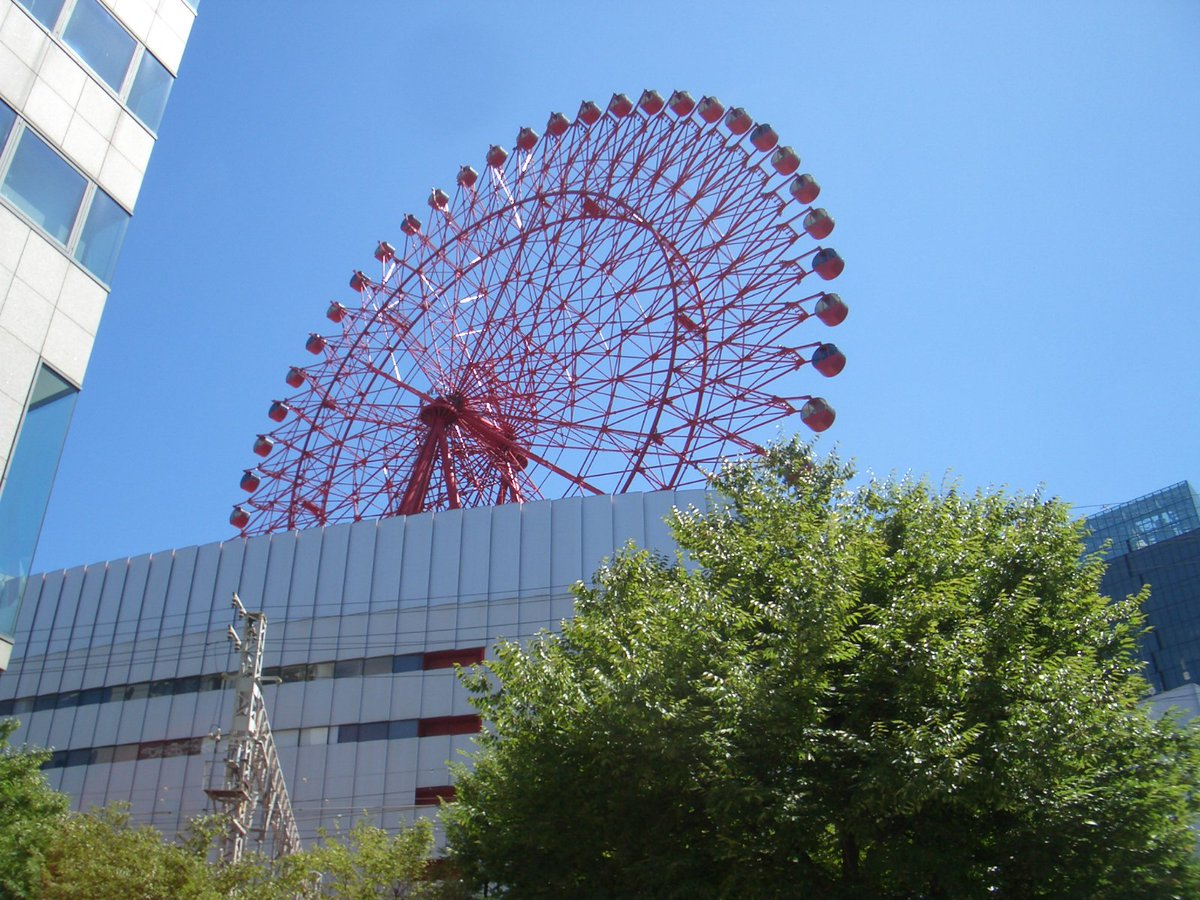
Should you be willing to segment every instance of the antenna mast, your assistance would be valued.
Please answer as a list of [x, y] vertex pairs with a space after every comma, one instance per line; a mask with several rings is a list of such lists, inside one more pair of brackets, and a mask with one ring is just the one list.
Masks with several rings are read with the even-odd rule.
[[269, 723], [261, 690], [262, 666], [267, 619], [263, 612], [247, 612], [236, 592], [232, 602], [236, 617], [242, 621], [241, 638], [232, 624], [228, 631], [230, 640], [240, 652], [240, 666], [235, 678], [235, 704], [232, 728], [228, 735], [223, 784], [207, 788], [206, 793], [217, 803], [228, 820], [228, 829], [222, 840], [221, 857], [230, 864], [239, 861], [252, 835], [260, 847], [270, 831], [275, 859], [300, 850], [299, 834]]

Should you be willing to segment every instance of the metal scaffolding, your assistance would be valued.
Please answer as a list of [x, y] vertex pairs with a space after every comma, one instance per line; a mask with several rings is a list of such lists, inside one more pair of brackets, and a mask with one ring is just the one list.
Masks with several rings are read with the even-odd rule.
[[240, 653], [240, 666], [235, 678], [235, 704], [232, 728], [228, 734], [223, 783], [205, 790], [228, 820], [228, 829], [222, 840], [221, 855], [226, 862], [238, 862], [252, 839], [260, 850], [270, 833], [273, 859], [288, 855], [300, 850], [299, 833], [278, 758], [261, 691], [262, 665], [267, 619], [264, 613], [247, 611], [235, 592], [231, 604], [242, 623], [241, 638], [231, 624], [228, 636]]

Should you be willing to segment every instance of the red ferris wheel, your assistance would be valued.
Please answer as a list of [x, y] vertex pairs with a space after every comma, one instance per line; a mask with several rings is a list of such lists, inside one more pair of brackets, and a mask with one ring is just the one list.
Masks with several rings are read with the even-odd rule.
[[229, 521], [246, 535], [370, 518], [553, 497], [698, 485], [725, 454], [762, 451], [749, 435], [794, 414], [816, 432], [830, 427], [835, 412], [821, 397], [786, 393], [810, 369], [827, 377], [840, 372], [846, 359], [832, 343], [803, 340], [807, 319], [837, 326], [848, 312], [839, 295], [809, 288], [840, 275], [844, 263], [834, 250], [818, 245], [833, 230], [833, 218], [812, 204], [821, 189], [771, 127], [714, 99], [645, 91], [636, 104], [617, 93], [605, 109], [585, 101], [574, 120], [553, 113], [542, 135], [522, 127], [511, 151], [492, 145], [482, 173], [463, 165], [453, 195], [434, 188], [423, 218], [405, 214], [396, 246], [380, 241], [373, 276], [357, 270], [350, 281], [356, 302], [331, 303], [327, 315], [340, 328], [308, 337], [311, 364], [290, 368], [285, 382], [297, 392], [270, 405], [276, 428], [253, 444], [261, 461], [241, 479], [249, 499], [235, 507]]

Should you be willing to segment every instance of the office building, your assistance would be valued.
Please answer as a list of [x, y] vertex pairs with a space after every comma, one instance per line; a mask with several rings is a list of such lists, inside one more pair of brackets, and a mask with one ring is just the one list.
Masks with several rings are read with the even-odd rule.
[[199, 0], [0, 0], [0, 671], [6, 667], [12, 647], [13, 626], [63, 444], [123, 242]]
[[1150, 597], [1144, 608], [1151, 629], [1139, 648], [1148, 665], [1144, 673], [1155, 693], [1171, 691], [1200, 680], [1200, 499], [1189, 482], [1182, 482], [1089, 516], [1087, 522], [1092, 534], [1088, 541], [1089, 552], [1106, 547], [1107, 570], [1102, 583], [1102, 592], [1116, 598], [1138, 593], [1144, 585], [1150, 585]]
[[267, 614], [265, 674], [282, 682], [262, 688], [275, 742], [302, 839], [365, 814], [387, 828], [437, 808], [439, 798], [453, 795], [448, 763], [470, 748], [481, 723], [452, 667], [481, 661], [499, 638], [522, 640], [573, 615], [572, 583], [590, 580], [600, 563], [628, 541], [670, 555], [675, 545], [665, 519], [673, 508], [706, 507], [708, 494], [695, 490], [607, 495], [435, 512], [239, 539], [40, 575], [31, 579], [20, 616], [18, 645], [11, 668], [0, 679], [0, 713], [21, 719], [15, 742], [55, 749], [47, 774], [53, 786], [70, 794], [76, 808], [130, 801], [135, 820], [171, 832], [211, 805], [204, 792], [214, 765], [220, 778], [223, 749], [211, 738], [232, 721], [232, 686], [222, 676], [238, 667], [226, 630], [234, 621], [230, 598], [236, 591], [248, 610]]

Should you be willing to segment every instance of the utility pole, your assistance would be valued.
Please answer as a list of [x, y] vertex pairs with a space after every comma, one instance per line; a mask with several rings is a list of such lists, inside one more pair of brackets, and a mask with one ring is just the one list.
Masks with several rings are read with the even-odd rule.
[[248, 612], [235, 592], [231, 601], [236, 617], [242, 621], [241, 638], [232, 624], [228, 631], [230, 640], [240, 652], [240, 666], [235, 678], [235, 702], [232, 729], [228, 732], [223, 784], [206, 789], [228, 821], [228, 829], [222, 840], [221, 858], [234, 864], [242, 857], [251, 836], [260, 848], [269, 831], [272, 838], [273, 857], [277, 859], [300, 850], [299, 834], [277, 754], [261, 691], [263, 657], [267, 618], [262, 612]]

